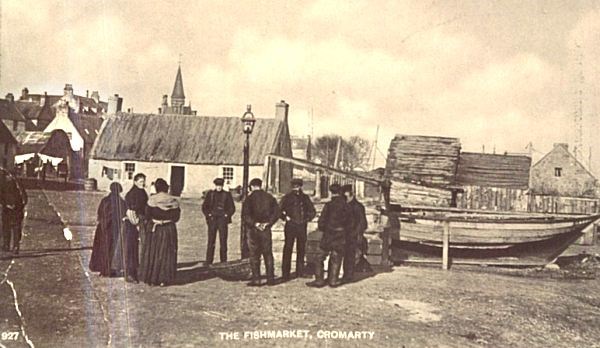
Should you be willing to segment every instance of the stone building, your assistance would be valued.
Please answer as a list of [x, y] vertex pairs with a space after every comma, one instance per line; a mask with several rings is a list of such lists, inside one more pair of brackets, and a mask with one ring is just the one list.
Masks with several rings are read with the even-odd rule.
[[191, 103], [187, 106], [185, 106], [185, 95], [184, 91], [181, 71], [181, 67], [179, 65], [173, 89], [171, 96], [171, 106], [168, 105], [168, 96], [163, 94], [163, 98], [161, 106], [158, 110], [158, 114], [169, 114], [192, 115], [197, 115], [196, 111], [191, 109]]
[[598, 211], [598, 183], [593, 174], [589, 171], [569, 152], [567, 144], [559, 143], [554, 145], [553, 149], [535, 164], [531, 170], [530, 188], [532, 197], [531, 210], [549, 212], [562, 212], [585, 213]]

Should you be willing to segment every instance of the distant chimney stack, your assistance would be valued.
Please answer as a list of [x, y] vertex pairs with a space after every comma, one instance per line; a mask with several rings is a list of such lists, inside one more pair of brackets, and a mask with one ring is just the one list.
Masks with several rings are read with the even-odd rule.
[[5, 99], [10, 102], [14, 102], [14, 95], [12, 93], [8, 93], [8, 95], [7, 93]]
[[280, 102], [276, 104], [276, 109], [275, 118], [286, 123], [288, 122], [288, 118], [289, 106], [284, 100], [281, 100]]
[[98, 91], [93, 91], [91, 95], [91, 98], [97, 103], [98, 103], [100, 99]]
[[114, 96], [110, 96], [108, 99], [108, 103], [107, 112], [109, 114], [114, 114], [121, 111], [122, 107], [123, 98], [122, 98], [118, 96], [120, 95], [116, 94]]
[[86, 98], [89, 98], [89, 90], [86, 90]]
[[64, 96], [67, 96], [72, 98], [74, 94], [72, 85], [70, 84], [65, 84], [64, 91]]
[[20, 100], [27, 100], [28, 98], [28, 94], [29, 92], [27, 87], [26, 87], [22, 89], [22, 94]]
[[45, 95], [40, 98], [40, 106], [44, 106], [47, 100], [47, 93], [45, 90], [44, 94]]

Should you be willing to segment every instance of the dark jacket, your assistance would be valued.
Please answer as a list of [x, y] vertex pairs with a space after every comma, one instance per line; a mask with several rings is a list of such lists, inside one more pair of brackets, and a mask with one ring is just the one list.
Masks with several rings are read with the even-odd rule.
[[365, 230], [367, 229], [368, 225], [366, 218], [365, 208], [364, 205], [359, 202], [355, 198], [347, 204], [349, 208], [351, 220], [350, 229], [351, 234], [354, 236], [362, 235]]
[[[16, 215], [22, 217], [24, 213], [24, 209], [28, 201], [28, 197], [26, 191], [20, 184], [17, 179], [13, 177], [9, 174], [4, 174], [2, 180], [2, 185], [0, 195], [0, 204], [2, 204], [4, 211], [9, 212]], [[8, 208], [9, 205], [15, 207], [12, 209]]]
[[257, 223], [267, 223], [269, 227], [275, 223], [280, 217], [280, 211], [276, 199], [270, 194], [261, 189], [256, 191], [252, 191], [246, 198], [242, 206], [242, 221], [249, 227], [253, 227]]
[[226, 217], [228, 223], [232, 223], [232, 216], [235, 212], [235, 207], [231, 193], [227, 191], [222, 191], [210, 190], [206, 195], [202, 205], [202, 211], [206, 218], [209, 223], [210, 218], [217, 217]]
[[136, 212], [140, 216], [144, 216], [145, 212], [146, 205], [148, 201], [148, 195], [146, 191], [134, 185], [126, 195], [125, 200], [127, 204], [127, 208]]
[[319, 217], [318, 224], [319, 229], [324, 233], [320, 244], [321, 249], [329, 251], [330, 250], [338, 250], [344, 247], [347, 233], [348, 234], [351, 224], [350, 213], [350, 209], [343, 196], [332, 197], [330, 202], [326, 203]]
[[[293, 223], [294, 224], [302, 225], [312, 220], [316, 215], [316, 211], [310, 197], [301, 191], [293, 191], [288, 193], [282, 198], [280, 203], [281, 217], [284, 221]], [[291, 221], [287, 221], [286, 217], [289, 217]]]

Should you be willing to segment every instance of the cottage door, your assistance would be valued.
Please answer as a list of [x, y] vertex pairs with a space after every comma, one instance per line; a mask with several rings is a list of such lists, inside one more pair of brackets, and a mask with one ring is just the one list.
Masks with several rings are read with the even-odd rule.
[[180, 196], [183, 190], [184, 186], [185, 171], [185, 167], [181, 166], [171, 166], [171, 173], [170, 180], [171, 194], [175, 196]]

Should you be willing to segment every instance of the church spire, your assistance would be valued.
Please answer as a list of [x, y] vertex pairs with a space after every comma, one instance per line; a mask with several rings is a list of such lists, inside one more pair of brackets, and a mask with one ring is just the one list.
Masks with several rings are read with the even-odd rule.
[[184, 91], [182, 79], [181, 68], [181, 66], [179, 65], [173, 90], [171, 97], [171, 98], [173, 105], [177, 101], [181, 101], [181, 105], [183, 105], [185, 100], [185, 96]]

